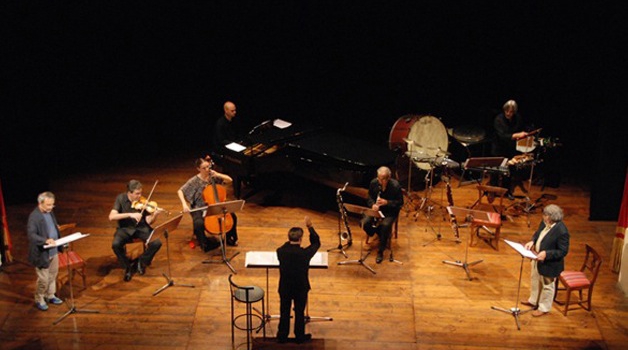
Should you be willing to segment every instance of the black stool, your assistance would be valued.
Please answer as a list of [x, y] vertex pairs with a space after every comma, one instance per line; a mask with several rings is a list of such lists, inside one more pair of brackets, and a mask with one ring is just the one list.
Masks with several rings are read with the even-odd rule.
[[[247, 331], [247, 349], [251, 349], [253, 331], [259, 332], [260, 329], [263, 330], [263, 338], [266, 338], [264, 317], [265, 313], [264, 294], [264, 290], [257, 286], [240, 286], [234, 283], [232, 279], [233, 275], [229, 275], [229, 279], [231, 295], [231, 322], [232, 344], [235, 342], [234, 332], [234, 328]], [[246, 313], [235, 316], [234, 313], [234, 300], [246, 304]], [[246, 326], [239, 326], [236, 321], [243, 317], [246, 319]], [[253, 307], [252, 304], [261, 301], [262, 307], [261, 312]], [[253, 326], [253, 318], [259, 320], [260, 324], [257, 326]]]

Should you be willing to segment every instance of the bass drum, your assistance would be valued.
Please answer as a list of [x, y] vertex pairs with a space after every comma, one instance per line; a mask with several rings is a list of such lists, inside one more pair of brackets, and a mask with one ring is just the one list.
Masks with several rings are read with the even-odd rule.
[[[432, 168], [430, 161], [434, 161], [438, 157], [442, 157], [446, 155], [449, 141], [447, 131], [445, 127], [439, 119], [433, 116], [406, 115], [399, 118], [392, 127], [389, 137], [389, 148], [399, 154], [397, 161], [397, 172], [401, 181], [407, 184], [408, 174], [411, 173], [411, 180], [412, 186], [425, 181], [426, 172]], [[413, 164], [414, 170], [410, 169], [410, 160]], [[416, 168], [423, 170], [418, 172]]]

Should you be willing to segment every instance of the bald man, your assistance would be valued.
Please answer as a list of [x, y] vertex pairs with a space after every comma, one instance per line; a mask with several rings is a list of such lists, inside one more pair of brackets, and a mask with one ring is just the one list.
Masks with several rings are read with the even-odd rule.
[[224, 115], [219, 118], [218, 119], [215, 124], [213, 141], [214, 151], [220, 153], [225, 145], [238, 140], [239, 134], [237, 124], [233, 122], [237, 112], [235, 104], [232, 102], [228, 101], [223, 104]]

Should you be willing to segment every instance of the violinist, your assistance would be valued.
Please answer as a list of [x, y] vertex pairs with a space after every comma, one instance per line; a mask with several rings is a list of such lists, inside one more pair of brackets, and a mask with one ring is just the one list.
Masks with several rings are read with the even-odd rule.
[[160, 212], [156, 206], [151, 206], [147, 205], [146, 199], [142, 200], [142, 184], [136, 180], [131, 180], [127, 185], [127, 191], [118, 195], [115, 201], [114, 206], [109, 215], [109, 220], [118, 222], [117, 227], [112, 244], [112, 249], [116, 255], [119, 262], [125, 269], [124, 281], [130, 281], [135, 271], [141, 275], [145, 274], [145, 268], [150, 265], [155, 255], [161, 247], [162, 243], [159, 239], [154, 240], [149, 243], [144, 252], [136, 261], [130, 261], [126, 254], [125, 245], [134, 239], [139, 238], [145, 242], [149, 237], [152, 230], [150, 225], [155, 221]]
[[[196, 158], [195, 165], [198, 173], [187, 181], [177, 192], [182, 205], [182, 211], [190, 214], [192, 218], [194, 234], [203, 250], [206, 252], [216, 248], [220, 245], [216, 238], [205, 235], [205, 211], [202, 209], [208, 206], [204, 194], [213, 190], [212, 180], [216, 186], [233, 182], [231, 177], [213, 170], [213, 163], [210, 157], [206, 156], [205, 158]], [[230, 213], [233, 219], [233, 224], [231, 229], [226, 232], [226, 240], [228, 245], [233, 246], [238, 245], [237, 227], [236, 229], [237, 219], [234, 213]]]

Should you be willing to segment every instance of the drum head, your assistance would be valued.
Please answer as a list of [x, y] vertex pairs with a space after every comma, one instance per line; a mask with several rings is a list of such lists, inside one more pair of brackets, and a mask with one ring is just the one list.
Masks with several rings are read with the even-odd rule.
[[412, 125], [407, 138], [415, 142], [408, 150], [409, 154], [415, 162], [418, 167], [428, 171], [431, 167], [429, 163], [430, 158], [434, 158], [445, 155], [448, 147], [448, 137], [446, 129], [439, 119], [433, 116], [423, 116]]
[[524, 138], [517, 141], [516, 144], [516, 150], [523, 153], [528, 153], [533, 151], [536, 147], [536, 143], [534, 139], [534, 136], [529, 136]]

